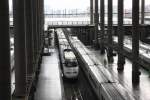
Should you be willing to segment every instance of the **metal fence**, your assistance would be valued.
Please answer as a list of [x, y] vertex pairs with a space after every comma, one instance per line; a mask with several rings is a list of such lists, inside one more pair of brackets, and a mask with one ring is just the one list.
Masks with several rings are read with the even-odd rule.
[[89, 25], [90, 23], [90, 21], [50, 21], [46, 24], [51, 25]]

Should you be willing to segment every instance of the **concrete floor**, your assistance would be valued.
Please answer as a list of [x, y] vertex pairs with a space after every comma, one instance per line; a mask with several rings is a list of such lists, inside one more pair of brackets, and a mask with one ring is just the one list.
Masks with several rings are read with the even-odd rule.
[[39, 77], [39, 81], [37, 87], [37, 89], [35, 95], [35, 100], [63, 100], [63, 88], [62, 83], [60, 75], [61, 77], [61, 75], [59, 67], [58, 53], [56, 50], [52, 50], [51, 56], [43, 56], [43, 58], [41, 66], [41, 71]]

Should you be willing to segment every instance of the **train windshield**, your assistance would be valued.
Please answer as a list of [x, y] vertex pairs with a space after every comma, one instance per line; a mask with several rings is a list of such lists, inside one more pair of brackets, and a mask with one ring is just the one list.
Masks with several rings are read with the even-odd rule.
[[78, 64], [77, 61], [65, 61], [66, 68], [67, 67], [77, 67]]
[[78, 64], [75, 56], [72, 50], [71, 49], [68, 49], [64, 50], [64, 55], [65, 63], [66, 67], [76, 67]]

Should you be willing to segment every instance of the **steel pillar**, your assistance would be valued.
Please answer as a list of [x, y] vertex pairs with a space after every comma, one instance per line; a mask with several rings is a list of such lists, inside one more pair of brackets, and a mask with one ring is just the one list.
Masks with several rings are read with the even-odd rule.
[[41, 19], [40, 17], [41, 23], [41, 31], [40, 35], [41, 41], [41, 49], [43, 49], [43, 38], [42, 38], [44, 34], [44, 0], [41, 0], [41, 4], [40, 2], [41, 6], [40, 9], [41, 7], [41, 11], [40, 15], [41, 13]]
[[11, 80], [10, 73], [11, 75], [10, 67], [11, 69], [10, 64], [10, 44], [9, 29], [9, 9], [8, 0], [0, 0], [0, 33], [1, 31], [0, 38], [0, 100], [11, 100]]
[[36, 33], [35, 27], [35, 23], [36, 25], [35, 20], [35, 13], [34, 9], [35, 11], [34, 6], [34, 0], [31, 0], [31, 6], [32, 4], [31, 9], [31, 15], [32, 23], [31, 21], [32, 25], [32, 49], [33, 47], [32, 54], [33, 52], [32, 56], [33, 55], [32, 59], [33, 57], [33, 73], [35, 70], [35, 61], [36, 63], [35, 58], [36, 55], [35, 52], [36, 54], [35, 49], [36, 51], [35, 46], [36, 48], [35, 39], [35, 31]]
[[37, 11], [36, 9], [37, 13], [37, 38], [38, 52], [38, 58], [37, 58], [39, 62], [40, 52], [40, 27], [41, 29], [40, 24], [40, 0], [37, 0]]
[[118, 68], [116, 69], [121, 70], [125, 69], [124, 68], [125, 58], [122, 53], [123, 47], [124, 33], [123, 20], [123, 16], [124, 12], [123, 14], [124, 2], [123, 4], [124, 0], [118, 0], [118, 48], [119, 46], [118, 51], [119, 51], [118, 54]]
[[145, 0], [141, 0], [141, 24], [144, 24], [145, 12]]
[[83, 43], [83, 30], [81, 26], [80, 31], [80, 38]]
[[33, 60], [34, 64], [34, 71], [35, 73], [36, 69], [37, 64], [36, 66], [37, 62], [37, 55], [38, 51], [37, 40], [37, 17], [36, 12], [37, 14], [36, 9], [37, 9], [36, 6], [36, 0], [32, 0], [32, 19], [33, 23], [32, 21], [33, 35], [33, 49], [34, 47], [33, 51], [34, 57], [33, 55], [34, 62]]
[[43, 24], [44, 17], [43, 19], [44, 12], [42, 11], [44, 11], [43, 7], [44, 5], [44, 1], [42, 0], [40, 0], [40, 46], [41, 50], [40, 51], [42, 52], [43, 45], [42, 40], [42, 36], [44, 32], [44, 22]]
[[89, 40], [90, 44], [91, 45], [92, 45], [93, 37], [92, 39], [93, 34], [91, 33], [93, 33], [93, 29], [91, 28], [90, 27], [89, 38], [90, 42]]
[[[44, 35], [44, 27], [45, 21], [44, 18], [45, 20], [44, 11], [44, 0], [42, 0], [42, 31]], [[42, 38], [42, 40], [43, 40], [43, 39]]]
[[95, 7], [94, 12], [94, 18], [95, 32], [95, 41], [94, 46], [95, 44], [95, 49], [98, 49], [99, 48], [98, 37], [98, 28], [99, 20], [98, 7], [98, 0], [94, 0], [94, 9]]
[[15, 53], [14, 51], [15, 57], [15, 96], [20, 97], [25, 97], [26, 95], [26, 90], [27, 92], [26, 87], [26, 49], [25, 42], [26, 37], [25, 22], [25, 0], [13, 0], [13, 6], [14, 10], [13, 8], [14, 20], [14, 45], [15, 49], [14, 47]]
[[35, 17], [34, 15], [35, 19], [35, 24], [36, 22], [35, 27], [36, 27], [35, 30], [35, 39], [36, 37], [35, 42], [36, 47], [35, 50], [36, 48], [35, 52], [36, 58], [35, 57], [35, 62], [36, 66], [35, 64], [35, 70], [37, 70], [38, 56], [38, 51], [39, 53], [38, 48], [38, 16], [37, 12], [38, 14], [37, 8], [38, 10], [37, 6], [37, 2], [39, 1], [35, 0], [34, 0], [35, 2], [34, 1], [35, 5], [35, 9], [34, 7], [35, 13]]
[[90, 0], [90, 24], [93, 24], [93, 0]]
[[104, 0], [100, 0], [100, 17], [101, 21], [100, 25], [101, 31], [101, 39], [100, 44], [101, 54], [104, 54], [105, 53], [104, 44], [104, 36], [105, 30], [104, 32], [105, 27], [105, 23], [104, 19], [105, 21], [104, 17], [105, 19], [104, 10]]
[[112, 32], [113, 28], [112, 30], [113, 26], [112, 28], [112, 22], [113, 18], [112, 17], [113, 15], [112, 14], [113, 8], [112, 7], [113, 3], [112, 0], [108, 0], [108, 34], [107, 32], [108, 36], [108, 41], [107, 45], [109, 45], [108, 48], [107, 52], [108, 50], [108, 55], [107, 53], [108, 57], [108, 61], [111, 62], [113, 62], [113, 55], [112, 52], [113, 54], [113, 49], [111, 48], [112, 44]]
[[139, 56], [139, 0], [132, 0], [132, 23], [133, 27], [131, 28], [133, 28], [132, 37], [132, 54], [133, 58], [132, 69], [132, 82], [136, 84], [139, 83], [140, 77], [139, 78], [140, 73], [139, 68], [139, 64], [137, 63]]
[[45, 18], [44, 13], [44, 0], [42, 0], [41, 9], [41, 13], [42, 11], [41, 16], [41, 23], [42, 27], [41, 34], [42, 48], [43, 48], [44, 41], [43, 43], [44, 40], [43, 38], [44, 32], [44, 16]]
[[27, 75], [32, 75], [33, 73], [33, 51], [32, 42], [33, 41], [32, 37], [33, 39], [32, 34], [33, 34], [32, 31], [32, 8], [31, 10], [32, 6], [31, 8], [32, 4], [31, 6], [31, 0], [26, 0], [25, 3], [26, 1], [25, 6], [26, 11], [25, 9], [26, 13], [26, 40], [27, 54]]

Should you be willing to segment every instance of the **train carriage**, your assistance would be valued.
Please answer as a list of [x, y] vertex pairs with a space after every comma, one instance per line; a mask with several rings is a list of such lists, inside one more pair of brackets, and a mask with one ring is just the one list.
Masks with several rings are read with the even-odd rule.
[[62, 69], [63, 75], [65, 78], [72, 79], [78, 79], [79, 69], [79, 67], [77, 59], [74, 53], [71, 48], [69, 43], [66, 38], [62, 30], [61, 29], [57, 29], [57, 33], [58, 41], [57, 39], [59, 52], [60, 64]]

